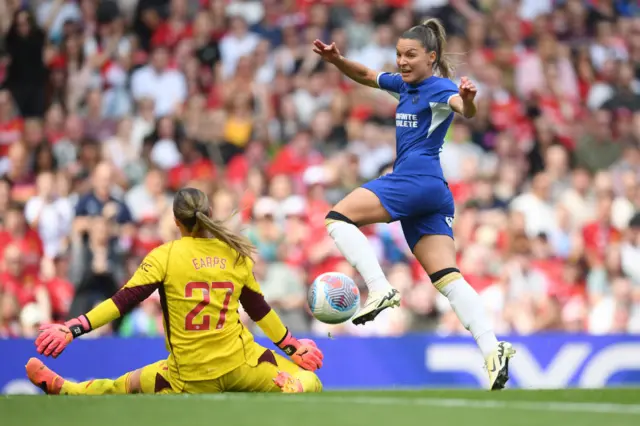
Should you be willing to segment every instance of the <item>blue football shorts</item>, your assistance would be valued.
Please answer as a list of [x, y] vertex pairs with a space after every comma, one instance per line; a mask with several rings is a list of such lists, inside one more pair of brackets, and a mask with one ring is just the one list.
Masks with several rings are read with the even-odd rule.
[[390, 215], [393, 221], [400, 220], [406, 240], [412, 250], [423, 235], [446, 235], [453, 238], [453, 232], [452, 227], [455, 210], [453, 197], [446, 181], [438, 177], [421, 175], [414, 175], [390, 173], [363, 185], [363, 187], [373, 192]]

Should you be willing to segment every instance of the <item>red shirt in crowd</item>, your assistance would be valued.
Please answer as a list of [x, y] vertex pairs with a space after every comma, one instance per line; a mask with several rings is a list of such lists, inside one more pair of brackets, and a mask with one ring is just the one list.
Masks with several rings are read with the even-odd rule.
[[587, 257], [593, 261], [603, 261], [608, 247], [613, 244], [618, 243], [621, 239], [621, 233], [611, 225], [604, 225], [598, 222], [591, 222], [583, 227], [582, 234]]
[[449, 182], [449, 186], [453, 197], [456, 203], [463, 204], [467, 202], [471, 197], [473, 193], [473, 189], [474, 183], [472, 182], [459, 181], [457, 182]]
[[154, 33], [151, 41], [153, 46], [165, 46], [169, 48], [173, 48], [181, 41], [185, 39], [191, 38], [193, 33], [192, 26], [190, 23], [186, 23], [175, 25], [169, 19], [161, 24], [159, 26]]
[[[308, 277], [312, 279], [324, 273], [335, 271], [338, 269], [340, 264], [346, 260], [344, 258], [337, 249], [328, 254], [326, 257], [317, 263], [309, 264], [308, 271]], [[310, 258], [310, 254], [316, 247], [319, 243], [324, 244], [323, 238], [329, 238], [323, 225], [322, 230], [317, 228], [314, 230], [310, 225], [308, 236], [303, 243], [305, 256], [306, 260]], [[314, 225], [318, 225], [316, 222]], [[363, 227], [363, 233], [365, 230]], [[320, 223], [323, 224], [324, 221]]]
[[229, 162], [226, 169], [226, 179], [228, 183], [232, 185], [244, 183], [249, 170], [249, 163], [247, 159], [244, 155], [235, 155]]
[[305, 263], [307, 259], [305, 253], [306, 255], [304, 248], [299, 245], [288, 245], [283, 261], [288, 265], [295, 268], [304, 267]]
[[541, 95], [539, 99], [540, 108], [558, 134], [558, 140], [569, 149], [574, 149], [575, 142], [571, 133], [571, 124], [577, 119], [579, 112], [579, 107], [575, 100], [567, 98], [560, 100], [557, 96], [549, 95]]
[[[340, 264], [345, 261], [343, 256], [335, 255], [330, 255], [325, 258], [321, 261], [315, 264], [309, 266], [309, 272], [308, 277], [312, 278], [320, 275], [324, 273], [331, 272], [337, 270]], [[308, 243], [306, 249], [309, 250], [316, 244], [317, 244], [317, 240], [313, 240], [312, 242]]]
[[0, 157], [7, 156], [10, 146], [14, 143], [20, 141], [22, 135], [24, 124], [22, 119], [19, 118], [15, 118], [7, 121], [0, 122]]
[[568, 282], [561, 278], [555, 280], [551, 280], [548, 289], [548, 295], [557, 299], [560, 304], [564, 305], [574, 298], [578, 298], [586, 300], [586, 286], [584, 282]]
[[557, 258], [551, 258], [547, 259], [536, 259], [531, 262], [531, 269], [535, 269], [541, 272], [546, 277], [549, 282], [557, 282], [562, 280], [562, 276], [564, 267], [564, 260]]
[[202, 159], [190, 164], [183, 163], [171, 169], [168, 174], [168, 186], [175, 191], [184, 186], [191, 180], [212, 180], [216, 178], [216, 167], [208, 160]]
[[32, 275], [27, 275], [19, 277], [16, 277], [6, 272], [0, 273], [0, 287], [4, 290], [2, 291], [9, 294], [15, 298], [21, 309], [28, 304], [36, 302], [36, 293], [38, 289], [43, 287], [41, 283]]
[[305, 156], [299, 156], [290, 146], [286, 146], [280, 150], [274, 159], [268, 170], [269, 177], [273, 177], [279, 174], [292, 175], [300, 175], [309, 167], [317, 164], [321, 164], [323, 160], [321, 154], [313, 152]]
[[518, 122], [525, 117], [523, 106], [519, 99], [505, 91], [501, 96], [497, 96], [493, 98], [490, 107], [492, 124], [500, 131], [504, 131], [512, 127], [514, 123]]
[[314, 235], [314, 232], [321, 231], [326, 232], [324, 223], [326, 215], [330, 211], [332, 206], [325, 200], [308, 200], [307, 203], [306, 213], [307, 217], [307, 222], [310, 228], [310, 233]]
[[37, 232], [31, 229], [28, 229], [23, 236], [13, 236], [9, 231], [0, 231], [0, 259], [4, 257], [4, 251], [7, 246], [11, 244], [16, 244], [22, 253], [24, 272], [27, 275], [37, 276], [40, 268], [40, 260], [44, 252], [42, 242]]
[[[156, 233], [145, 231], [147, 232], [139, 232], [134, 239], [133, 244], [131, 250], [131, 255], [142, 258], [155, 248], [163, 244], [163, 242], [159, 235], [155, 234]], [[147, 223], [152, 224], [156, 222], [154, 219], [144, 219], [140, 225], [144, 227]]]
[[55, 277], [51, 279], [43, 281], [42, 284], [47, 289], [50, 299], [52, 315], [54, 319], [64, 320], [68, 314], [75, 292], [75, 288], [71, 282], [61, 277]]
[[520, 145], [528, 143], [533, 139], [534, 131], [532, 124], [526, 115], [526, 112], [522, 103], [518, 98], [505, 92], [502, 96], [498, 96], [492, 100], [490, 107], [491, 123], [500, 131], [510, 131]]
[[473, 271], [469, 271], [464, 273], [464, 278], [470, 285], [473, 288], [478, 292], [480, 292], [490, 286], [496, 282], [496, 277], [488, 275], [478, 275], [473, 273]]

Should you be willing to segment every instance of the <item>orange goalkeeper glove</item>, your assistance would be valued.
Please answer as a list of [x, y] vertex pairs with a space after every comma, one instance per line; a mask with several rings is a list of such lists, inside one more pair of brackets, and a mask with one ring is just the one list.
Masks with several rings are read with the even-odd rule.
[[39, 334], [35, 342], [38, 353], [47, 356], [51, 356], [56, 359], [74, 338], [91, 331], [91, 327], [86, 317], [83, 315], [61, 324], [48, 324], [42, 325], [39, 329]]
[[277, 346], [290, 357], [293, 362], [302, 368], [309, 371], [314, 371], [322, 367], [323, 354], [317, 346], [315, 342], [309, 339], [295, 339], [288, 330], [285, 336], [281, 341], [277, 343]]

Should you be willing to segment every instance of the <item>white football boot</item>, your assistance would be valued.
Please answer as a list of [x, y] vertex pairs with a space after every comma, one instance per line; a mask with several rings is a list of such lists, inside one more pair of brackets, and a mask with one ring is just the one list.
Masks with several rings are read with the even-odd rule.
[[509, 360], [515, 355], [516, 351], [509, 342], [501, 341], [489, 357], [485, 360], [486, 366], [489, 376], [489, 390], [502, 390], [509, 378], [508, 372]]
[[390, 290], [370, 292], [368, 296], [364, 307], [357, 312], [352, 319], [352, 323], [356, 325], [365, 324], [366, 322], [373, 321], [379, 313], [388, 308], [396, 307], [400, 305], [401, 298], [399, 291], [391, 287], [388, 289]]

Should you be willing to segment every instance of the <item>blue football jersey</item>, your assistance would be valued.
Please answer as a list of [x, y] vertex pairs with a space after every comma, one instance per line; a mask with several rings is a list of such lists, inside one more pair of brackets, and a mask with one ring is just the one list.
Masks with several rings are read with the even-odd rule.
[[400, 100], [396, 110], [396, 150], [397, 156], [394, 166], [394, 173], [402, 173], [435, 176], [444, 179], [439, 157], [444, 141], [445, 135], [453, 119], [453, 112], [449, 105], [449, 99], [454, 95], [458, 95], [458, 88], [454, 82], [449, 79], [433, 76], [417, 84], [409, 84], [404, 82], [400, 74], [383, 72], [378, 75], [377, 82], [380, 88], [393, 94]]

